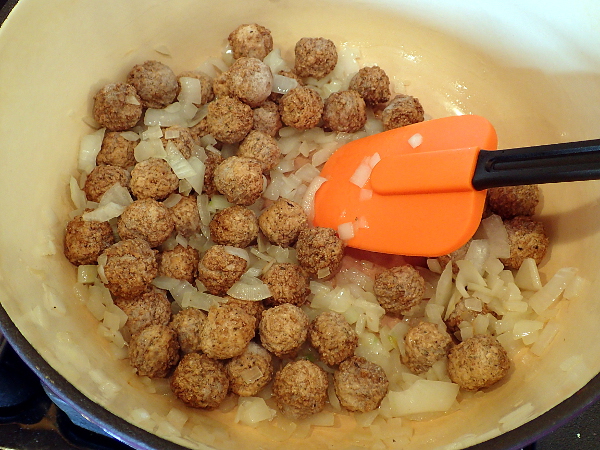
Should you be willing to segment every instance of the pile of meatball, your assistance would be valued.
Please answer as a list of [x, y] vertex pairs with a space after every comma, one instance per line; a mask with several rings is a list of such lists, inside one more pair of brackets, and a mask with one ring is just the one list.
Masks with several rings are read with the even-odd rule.
[[[349, 82], [349, 88], [324, 98], [305, 81], [325, 78], [337, 65], [337, 50], [331, 39], [303, 38], [296, 43], [294, 69], [276, 74], [262, 61], [274, 48], [270, 31], [259, 24], [244, 24], [228, 36], [235, 62], [215, 79], [197, 70], [176, 75], [163, 63], [149, 60], [132, 68], [125, 81], [105, 85], [94, 96], [93, 115], [98, 124], [106, 129], [96, 167], [87, 175], [83, 189], [89, 202], [97, 202], [117, 183], [129, 190], [134, 200], [114, 223], [86, 220], [83, 213], [68, 221], [63, 252], [73, 265], [99, 264], [102, 279], [117, 306], [126, 313], [130, 363], [141, 377], [169, 377], [173, 393], [191, 408], [215, 409], [228, 395], [255, 396], [271, 382], [275, 403], [284, 415], [298, 420], [323, 410], [327, 402], [330, 381], [342, 406], [350, 411], [366, 412], [377, 408], [388, 391], [388, 381], [383, 368], [354, 354], [358, 341], [357, 333], [340, 313], [325, 311], [311, 321], [301, 307], [308, 302], [310, 279], [333, 279], [344, 257], [344, 243], [333, 229], [312, 227], [302, 206], [283, 197], [267, 204], [258, 217], [250, 207], [262, 196], [269, 173], [282, 159], [276, 137], [283, 126], [304, 130], [319, 126], [328, 131], [351, 133], [363, 129], [369, 107], [388, 130], [424, 120], [423, 108], [417, 98], [400, 94], [392, 97], [388, 75], [378, 66], [362, 68]], [[477, 336], [458, 345], [452, 327], [474, 314], [457, 305], [446, 330], [427, 322], [416, 323], [406, 335], [403, 362], [415, 375], [427, 371], [437, 360], [447, 356], [449, 376], [464, 389], [475, 390], [490, 386], [506, 375], [509, 365], [506, 353], [493, 336]], [[163, 127], [162, 145], [172, 144], [187, 159], [205, 136], [211, 135], [218, 143], [205, 151], [204, 191], [181, 195], [177, 202], [166, 207], [163, 201], [179, 190], [179, 179], [164, 158], [152, 158], [137, 162], [134, 153], [135, 143], [121, 133], [139, 126], [146, 108], [164, 108], [177, 100], [183, 77], [199, 79], [202, 97], [196, 106], [207, 105], [207, 115], [195, 125]], [[535, 197], [538, 192], [499, 192], [495, 198], [490, 190], [489, 209], [505, 217], [514, 254], [505, 264], [515, 267], [534, 250], [536, 260], [542, 259], [547, 243], [541, 225], [531, 219], [531, 208], [513, 212], [521, 197]], [[256, 243], [260, 233], [273, 245], [297, 250], [298, 263], [274, 263], [260, 276], [272, 295], [263, 301], [239, 300], [226, 294], [247, 270], [248, 262], [230, 248], [244, 249]], [[401, 317], [423, 300], [424, 280], [414, 267], [407, 265], [382, 270], [375, 279], [375, 295], [387, 314]], [[151, 284], [158, 275], [194, 283], [223, 301], [207, 310], [173, 308], [171, 294]], [[190, 245], [179, 244], [170, 250], [160, 247], [175, 234], [189, 238], [201, 231], [197, 195], [222, 195], [233, 205], [213, 214], [209, 226], [212, 247], [201, 253]], [[294, 79], [297, 85], [284, 94], [272, 92], [274, 74]], [[237, 154], [224, 159], [218, 150], [223, 144], [237, 145]], [[308, 344], [317, 351], [319, 362], [298, 356]], [[322, 367], [331, 366], [332, 380]], [[456, 255], [448, 255], [443, 261], [450, 263]]]

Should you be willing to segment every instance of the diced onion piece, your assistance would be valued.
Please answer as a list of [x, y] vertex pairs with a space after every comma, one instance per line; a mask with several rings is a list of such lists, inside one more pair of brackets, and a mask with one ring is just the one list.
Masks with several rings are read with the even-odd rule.
[[273, 74], [278, 74], [280, 71], [289, 69], [285, 61], [281, 56], [280, 48], [274, 48], [262, 61], [268, 66], [269, 66]]
[[369, 227], [368, 221], [367, 220], [365, 216], [359, 216], [355, 222], [354, 224], [355, 230], [364, 228], [368, 229]]
[[274, 74], [273, 77], [272, 92], [282, 94], [286, 94], [289, 90], [293, 89], [299, 85], [296, 79], [277, 74]]
[[306, 191], [302, 200], [301, 205], [308, 217], [311, 222], [314, 218], [314, 202], [315, 196], [320, 186], [328, 180], [325, 177], [317, 176], [311, 182]]
[[228, 254], [239, 257], [243, 259], [248, 263], [250, 259], [248, 253], [245, 249], [231, 246], [224, 246], [224, 249]]
[[315, 177], [319, 176], [320, 172], [317, 168], [309, 163], [306, 163], [295, 172], [295, 175], [303, 181], [310, 183]]
[[490, 256], [490, 245], [488, 240], [481, 240], [472, 240], [465, 256], [465, 260], [470, 261], [480, 274], [483, 274], [484, 269], [484, 265]]
[[259, 397], [240, 397], [237, 412], [234, 420], [235, 424], [240, 422], [246, 425], [253, 426], [259, 422], [266, 421], [271, 421], [276, 415], [276, 411], [268, 407], [264, 399]]
[[349, 181], [354, 184], [360, 188], [362, 188], [365, 186], [371, 175], [372, 170], [368, 163], [362, 162], [357, 168], [351, 177]]
[[96, 167], [96, 158], [101, 148], [105, 132], [105, 128], [102, 128], [93, 133], [85, 136], [81, 139], [78, 162], [78, 169], [89, 174]]
[[252, 366], [240, 372], [240, 376], [246, 384], [250, 384], [255, 382], [260, 379], [263, 375], [262, 370], [257, 366]]
[[489, 247], [490, 257], [497, 258], [508, 258], [510, 255], [510, 247], [508, 238], [508, 234], [501, 218], [497, 215], [492, 215], [482, 220], [481, 224], [489, 243]]
[[84, 284], [91, 284], [95, 282], [97, 278], [98, 272], [96, 265], [79, 265], [78, 268], [77, 282]]
[[144, 124], [148, 126], [153, 126], [158, 125], [162, 127], [168, 127], [176, 125], [180, 125], [186, 127], [189, 125], [189, 120], [194, 117], [197, 111], [197, 107], [192, 104], [186, 104], [178, 102], [175, 102], [163, 109], [159, 109], [147, 108], [144, 118]]
[[423, 141], [423, 137], [421, 134], [417, 133], [413, 135], [408, 139], [408, 141], [409, 145], [413, 148], [415, 148], [421, 145]]
[[182, 195], [178, 194], [171, 194], [168, 198], [163, 201], [163, 205], [168, 208], [172, 208], [173, 207], [179, 203], [183, 197]]
[[227, 292], [228, 295], [234, 298], [242, 300], [259, 301], [271, 297], [271, 293], [268, 286], [258, 279], [244, 274], [241, 279], [232, 286]]
[[533, 353], [538, 356], [541, 356], [557, 334], [560, 329], [560, 326], [558, 322], [551, 320], [544, 327], [540, 333], [537, 340], [530, 348]]
[[381, 156], [376, 152], [369, 158], [368, 163], [370, 168], [374, 168], [381, 160]]
[[74, 177], [70, 177], [70, 189], [71, 199], [76, 209], [84, 209], [87, 203], [87, 199], [84, 191], [80, 189], [77, 181]]
[[359, 200], [362, 201], [370, 200], [371, 199], [373, 195], [373, 191], [369, 189], [367, 189], [361, 188], [360, 192], [359, 193]]
[[203, 189], [204, 185], [205, 165], [198, 157], [192, 156], [187, 160], [190, 165], [195, 172], [195, 175], [186, 177], [186, 179], [197, 193], [201, 193]]
[[110, 203], [114, 203], [125, 207], [134, 202], [130, 194], [128, 189], [120, 185], [120, 183], [115, 183], [103, 194], [100, 200], [99, 207], [103, 207], [105, 205]]
[[347, 223], [340, 224], [337, 231], [339, 236], [343, 241], [347, 241], [353, 238], [354, 238], [354, 227], [352, 222], [345, 222]]
[[108, 203], [92, 211], [87, 212], [82, 215], [82, 219], [85, 221], [97, 221], [104, 222], [119, 216], [122, 214], [126, 207], [113, 202]]
[[535, 260], [532, 258], [526, 258], [517, 272], [515, 276], [515, 284], [520, 288], [524, 290], [539, 291], [542, 287], [542, 285], [539, 272]]
[[331, 273], [329, 267], [327, 267], [318, 270], [317, 275], [318, 279], [322, 279], [328, 277]]
[[162, 128], [158, 125], [152, 125], [154, 126], [149, 126], [146, 130], [142, 132], [141, 136], [142, 140], [144, 140], [159, 139], [163, 137], [163, 132]]
[[529, 335], [536, 331], [543, 329], [543, 323], [539, 321], [523, 319], [516, 322], [513, 328], [513, 335], [514, 339], [519, 339]]
[[180, 77], [178, 81], [179, 81], [181, 88], [177, 98], [181, 103], [187, 103], [202, 104], [202, 95], [201, 82], [199, 79], [191, 77]]
[[202, 224], [206, 226], [210, 223], [209, 199], [207, 194], [202, 194], [197, 196], [197, 201], [200, 218]]
[[125, 140], [133, 142], [140, 140], [140, 136], [136, 132], [132, 131], [125, 131], [120, 133], [120, 136], [124, 138]]
[[171, 168], [176, 175], [180, 179], [184, 179], [191, 178], [197, 176], [197, 173], [189, 162], [188, 162], [177, 148], [175, 144], [171, 142], [167, 142], [166, 151], [167, 154], [166, 159]]
[[586, 279], [582, 277], [577, 275], [566, 287], [563, 293], [563, 298], [569, 300], [573, 300], [581, 296], [584, 291], [588, 287], [589, 283]]
[[333, 154], [339, 148], [339, 144], [336, 142], [331, 142], [333, 143], [323, 145], [320, 150], [316, 151], [312, 156], [311, 162], [313, 166], [318, 167], [326, 162]]
[[181, 133], [180, 132], [178, 129], [167, 129], [164, 134], [164, 138], [168, 140], [170, 139], [174, 139], [179, 138]]
[[151, 138], [153, 139], [143, 140], [134, 148], [134, 156], [137, 162], [141, 162], [151, 158], [166, 158], [166, 153], [161, 140], [158, 138]]
[[454, 402], [459, 391], [459, 387], [457, 384], [440, 381], [433, 381], [420, 379], [412, 384], [409, 388], [403, 391], [392, 391], [388, 393], [393, 417], [399, 417], [411, 414], [415, 414], [433, 412], [442, 412], [448, 410]]
[[577, 268], [566, 267], [558, 270], [554, 276], [538, 291], [531, 296], [529, 300], [529, 304], [534, 311], [538, 314], [540, 314], [553, 304], [560, 296], [566, 287], [574, 278], [577, 272]]

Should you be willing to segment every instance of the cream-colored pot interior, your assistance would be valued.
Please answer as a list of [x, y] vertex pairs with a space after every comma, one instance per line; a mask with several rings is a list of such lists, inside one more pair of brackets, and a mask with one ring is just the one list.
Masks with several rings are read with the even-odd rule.
[[[45, 1], [21, 0], [0, 31], [0, 301], [16, 325], [44, 359], [88, 397], [122, 418], [128, 418], [136, 407], [164, 417], [173, 406], [186, 409], [169, 395], [147, 393], [132, 376], [127, 361], [112, 358], [106, 341], [95, 332], [98, 324], [74, 293], [75, 270], [61, 255], [63, 230], [71, 205], [68, 192], [69, 177], [75, 173], [80, 137], [92, 131], [81, 118], [90, 115], [92, 94], [104, 83], [122, 79], [133, 65], [148, 59], [162, 60], [177, 72], [195, 68], [209, 56], [218, 56], [228, 33], [241, 23], [257, 22], [267, 26], [288, 61], [295, 41], [304, 36], [325, 36], [340, 44], [345, 42], [362, 47], [361, 64], [380, 64], [398, 89], [418, 97], [431, 117], [473, 112], [485, 116], [496, 126], [501, 148], [600, 138], [598, 115], [600, 100], [600, 6], [591, 0], [564, 2], [535, 0], [522, 2], [449, 0], [398, 1], [236, 0], [127, 0]], [[415, 424], [415, 433], [407, 449], [461, 448], [493, 437], [518, 424], [501, 425], [498, 420], [522, 405], [530, 404], [522, 421], [533, 419], [569, 397], [600, 371], [600, 201], [600, 185], [597, 181], [543, 186], [542, 218], [553, 242], [551, 254], [541, 269], [547, 278], [562, 266], [575, 266], [590, 284], [583, 298], [571, 302], [560, 318], [561, 329], [543, 358], [520, 352], [508, 381], [485, 395], [470, 400], [470, 407], [434, 420]], [[308, 443], [297, 439], [282, 443], [267, 439], [251, 428], [233, 424], [232, 414], [192, 412], [191, 425], [206, 426], [218, 434], [213, 446], [232, 448], [307, 448], [348, 448], [351, 444], [343, 427], [352, 426], [342, 420], [339, 427], [314, 429]], [[563, 364], [573, 356], [574, 367]]]

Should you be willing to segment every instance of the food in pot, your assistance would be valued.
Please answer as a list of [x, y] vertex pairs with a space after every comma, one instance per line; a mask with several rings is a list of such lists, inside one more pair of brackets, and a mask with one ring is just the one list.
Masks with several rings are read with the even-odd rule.
[[237, 155], [239, 156], [256, 159], [260, 162], [264, 173], [272, 169], [278, 164], [281, 157], [281, 152], [276, 140], [269, 134], [253, 129], [240, 144]]
[[323, 117], [324, 127], [333, 131], [354, 133], [363, 128], [367, 120], [366, 109], [365, 102], [358, 92], [350, 90], [333, 93], [328, 97], [324, 104]]
[[153, 324], [163, 325], [168, 325], [171, 319], [171, 304], [164, 290], [154, 288], [147, 291], [140, 295], [133, 298], [128, 298], [114, 297], [114, 304], [126, 313], [127, 319], [125, 326], [131, 335], [137, 334], [144, 328]]
[[135, 165], [131, 173], [131, 179], [129, 186], [133, 195], [138, 199], [144, 199], [148, 198], [156, 200], [164, 200], [178, 189], [179, 183], [179, 179], [165, 160], [158, 158], [150, 158]]
[[179, 359], [179, 345], [175, 331], [165, 325], [157, 324], [152, 324], [143, 328], [137, 333], [132, 336], [129, 345], [129, 359], [131, 364], [140, 376], [147, 376], [151, 378], [161, 378], [167, 376], [171, 370], [177, 363]]
[[411, 372], [418, 374], [426, 372], [438, 361], [446, 357], [453, 343], [451, 337], [446, 330], [440, 330], [437, 325], [429, 322], [420, 322], [419, 324], [411, 328], [406, 334], [404, 338], [405, 344], [405, 353], [403, 358], [403, 362]]
[[281, 99], [279, 103], [279, 110], [282, 122], [286, 125], [301, 130], [305, 130], [313, 128], [318, 125], [323, 113], [324, 102], [317, 92], [309, 87], [305, 86], [300, 86], [288, 91]]
[[219, 164], [214, 171], [214, 184], [218, 191], [225, 195], [228, 201], [237, 205], [248, 206], [254, 203], [261, 195], [263, 191], [263, 179], [261, 163], [257, 159], [235, 156], [231, 156]]
[[209, 133], [216, 139], [222, 142], [231, 144], [241, 142], [253, 127], [253, 118], [252, 109], [240, 100], [223, 95], [218, 95], [215, 87], [215, 94], [218, 98], [214, 101], [209, 103], [207, 118], [207, 125]]
[[142, 116], [143, 110], [141, 99], [135, 87], [126, 83], [110, 83], [99, 90], [94, 97], [93, 116], [100, 126], [110, 131], [122, 131], [127, 130], [135, 126]]
[[134, 154], [134, 150], [137, 144], [137, 140], [131, 140], [124, 137], [123, 133], [114, 131], [107, 131], [104, 135], [101, 148], [96, 158], [97, 165], [109, 165], [121, 167], [125, 169], [134, 166], [136, 162]]
[[352, 78], [349, 85], [349, 89], [356, 91], [364, 100], [368, 105], [375, 105], [387, 102], [390, 97], [390, 83], [389, 78], [383, 69], [378, 66], [362, 67]]
[[174, 316], [168, 325], [176, 332], [181, 352], [184, 354], [201, 351], [201, 334], [207, 317], [206, 313], [199, 309], [195, 308], [186, 308], [173, 315]]
[[222, 362], [211, 358], [204, 354], [194, 353], [189, 353], [183, 357], [174, 372], [170, 380], [170, 385], [174, 394], [187, 405], [195, 408], [212, 409], [217, 408], [227, 395], [229, 388], [229, 382]]
[[508, 267], [514, 269], [520, 268], [524, 260], [528, 258], [534, 259], [536, 264], [540, 264], [546, 253], [550, 241], [546, 235], [544, 227], [542, 223], [536, 220], [526, 216], [518, 216], [505, 222], [510, 248], [510, 257], [502, 259], [503, 264]]
[[318, 38], [302, 38], [297, 42], [294, 50], [295, 58], [294, 72], [301, 78], [313, 77], [317, 79], [321, 79], [333, 71], [337, 63], [338, 57], [336, 46], [331, 40], [320, 37]]
[[322, 361], [331, 366], [337, 365], [353, 355], [358, 343], [358, 336], [356, 332], [342, 315], [333, 311], [327, 311], [320, 314], [312, 321], [309, 331], [309, 337], [311, 345], [316, 349]]
[[66, 257], [72, 264], [79, 265], [95, 264], [103, 251], [112, 245], [115, 241], [112, 228], [107, 221], [83, 220], [81, 213], [69, 221], [67, 225], [64, 241], [64, 253]]
[[308, 227], [308, 218], [303, 208], [297, 203], [285, 198], [279, 198], [270, 206], [265, 209], [259, 217], [259, 223], [260, 229], [271, 243], [284, 247], [288, 247], [295, 244], [301, 231]]
[[215, 245], [206, 251], [199, 264], [198, 278], [210, 293], [216, 295], [222, 295], [226, 293], [231, 286], [240, 279], [246, 269], [247, 262], [239, 256], [229, 253], [222, 245]]
[[277, 306], [285, 303], [289, 303], [299, 307], [306, 303], [310, 292], [309, 284], [310, 280], [306, 273], [299, 265], [292, 263], [274, 263], [262, 277], [262, 281], [268, 286], [272, 297], [265, 299], [265, 303], [270, 306]]
[[202, 328], [200, 344], [201, 350], [210, 357], [216, 359], [228, 359], [243, 353], [255, 333], [256, 323], [255, 317], [233, 304], [226, 303], [221, 305], [211, 307]]
[[258, 220], [253, 211], [243, 206], [236, 205], [217, 212], [212, 219], [209, 226], [212, 240], [217, 244], [243, 248], [248, 247], [251, 243], [257, 239], [259, 230]]
[[135, 65], [127, 76], [127, 83], [134, 87], [141, 100], [143, 106], [149, 108], [163, 108], [170, 104], [175, 100], [178, 89], [177, 79], [170, 67], [158, 61], [149, 60], [141, 64]]
[[244, 24], [232, 31], [228, 37], [229, 43], [233, 52], [233, 57], [237, 59], [243, 57], [257, 58], [263, 60], [273, 49], [273, 40], [270, 30], [259, 24], [254, 23], [252, 24]]
[[257, 395], [272, 379], [274, 370], [271, 354], [257, 343], [250, 342], [243, 353], [230, 359], [225, 366], [226, 372], [230, 382], [230, 388], [232, 392], [240, 396], [249, 397]]
[[122, 167], [106, 165], [99, 165], [88, 175], [83, 189], [86, 194], [87, 199], [94, 202], [99, 202], [101, 198], [111, 187], [117, 183], [124, 187], [128, 187], [130, 180], [130, 174], [124, 169]]
[[386, 375], [381, 367], [361, 357], [354, 356], [341, 363], [334, 374], [334, 386], [336, 394], [342, 406], [350, 411], [365, 412], [371, 411], [377, 408], [387, 393], [389, 383]]
[[264, 348], [280, 358], [292, 358], [296, 356], [302, 345], [306, 340], [309, 326], [309, 318], [300, 308], [289, 303], [285, 303], [268, 309], [263, 312], [259, 325], [259, 332], [260, 340]]
[[418, 99], [407, 95], [396, 95], [383, 110], [382, 115], [382, 122], [385, 130], [388, 130], [424, 121], [424, 110]]
[[140, 238], [149, 243], [151, 247], [156, 247], [166, 241], [171, 234], [174, 228], [174, 222], [167, 208], [161, 203], [153, 199], [148, 198], [135, 201], [128, 205], [121, 215], [118, 224], [118, 231], [121, 238], [126, 239]]
[[504, 219], [511, 219], [517, 216], [534, 216], [536, 208], [540, 200], [540, 191], [538, 185], [525, 185], [523, 186], [517, 186], [499, 187], [488, 189], [486, 198], [487, 203], [491, 211]]
[[303, 229], [298, 236], [297, 248], [299, 264], [309, 273], [324, 278], [334, 273], [339, 267], [343, 258], [344, 244], [342, 240], [338, 237], [335, 231], [329, 228], [316, 227], [312, 228]]
[[161, 252], [159, 259], [159, 276], [164, 276], [180, 280], [184, 280], [190, 283], [194, 283], [197, 277], [200, 258], [197, 250], [191, 247], [185, 247], [179, 244], [175, 248]]
[[384, 270], [376, 276], [374, 288], [375, 294], [380, 305], [390, 314], [405, 314], [422, 300], [424, 294], [425, 282], [423, 278], [415, 268], [410, 265], [404, 265]]

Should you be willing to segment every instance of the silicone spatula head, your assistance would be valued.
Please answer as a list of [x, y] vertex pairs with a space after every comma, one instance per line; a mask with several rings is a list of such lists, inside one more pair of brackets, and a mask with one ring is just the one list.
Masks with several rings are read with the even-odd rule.
[[497, 135], [491, 124], [483, 116], [465, 115], [427, 121], [384, 132], [351, 142], [338, 149], [324, 166], [321, 176], [327, 179], [316, 193], [314, 205], [314, 225], [336, 229], [352, 229], [354, 236], [346, 242], [351, 247], [383, 253], [433, 257], [450, 253], [465, 244], [473, 235], [480, 224], [487, 191], [478, 191], [473, 188], [471, 182], [479, 149], [493, 150], [497, 149]]

